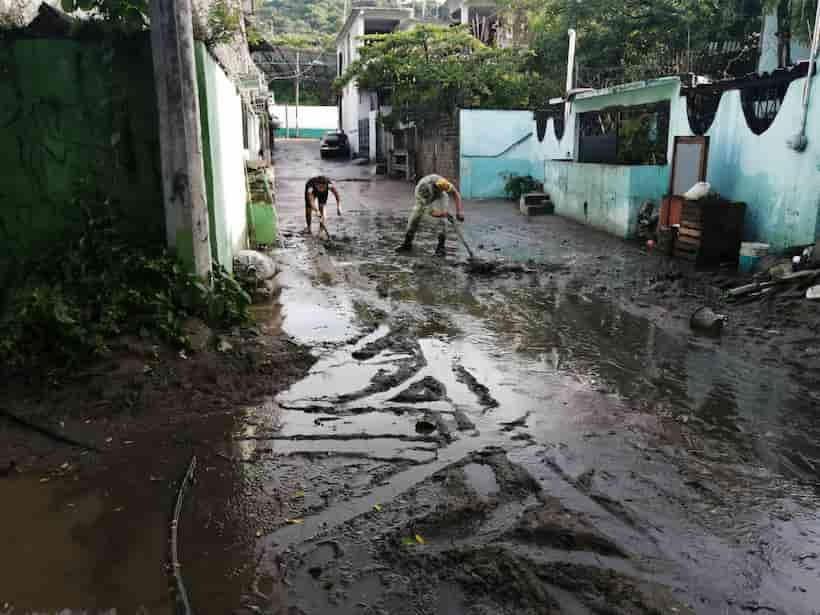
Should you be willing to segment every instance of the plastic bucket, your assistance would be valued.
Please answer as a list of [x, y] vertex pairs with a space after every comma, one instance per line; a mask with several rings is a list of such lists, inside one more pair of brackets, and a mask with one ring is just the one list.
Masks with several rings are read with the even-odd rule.
[[768, 255], [769, 248], [769, 244], [763, 243], [741, 242], [739, 261], [739, 270], [744, 273], [751, 273], [759, 261]]

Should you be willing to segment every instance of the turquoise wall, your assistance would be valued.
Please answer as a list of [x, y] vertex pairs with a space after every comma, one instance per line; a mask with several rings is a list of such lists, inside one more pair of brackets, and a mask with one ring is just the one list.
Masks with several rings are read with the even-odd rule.
[[0, 261], [14, 257], [23, 258], [49, 248], [82, 228], [84, 217], [77, 201], [91, 191], [110, 198], [113, 212], [123, 221], [123, 227], [146, 239], [164, 240], [164, 218], [160, 180], [159, 143], [151, 50], [147, 35], [133, 39], [110, 42], [88, 40], [0, 39]]
[[276, 137], [281, 138], [294, 138], [317, 139], [321, 139], [325, 133], [337, 129], [333, 128], [324, 128], [312, 129], [300, 128], [298, 132], [294, 129], [277, 128], [275, 132]]
[[550, 153], [557, 158], [565, 157], [570, 142], [574, 145], [574, 130], [577, 114], [611, 107], [647, 104], [672, 99], [677, 95], [679, 84], [678, 79], [659, 79], [639, 83], [625, 85], [579, 95], [573, 104], [567, 133], [560, 143], [555, 139], [551, 121], [542, 149], [546, 153], [543, 163], [545, 191], [550, 194], [559, 214], [623, 238], [633, 238], [637, 232], [637, 217], [642, 203], [650, 199], [658, 205], [668, 190], [671, 167], [667, 165], [611, 165], [550, 159]]
[[[669, 156], [671, 160], [674, 136], [691, 136], [685, 98], [680, 98], [680, 82], [675, 78], [665, 78], [582, 94], [574, 101], [563, 138], [557, 139], [550, 119], [543, 142], [537, 141], [535, 123], [530, 113], [518, 111], [461, 111], [462, 189], [467, 198], [503, 197], [503, 172], [529, 173], [544, 181], [546, 191], [552, 195], [558, 213], [624, 237], [634, 234], [637, 211], [644, 199], [658, 202], [668, 190], [669, 167], [629, 167], [572, 163], [575, 152], [577, 114], [613, 106], [641, 104], [671, 100]], [[814, 243], [820, 234], [820, 119], [820, 78], [813, 79], [807, 132], [809, 146], [802, 154], [789, 149], [786, 143], [799, 127], [804, 79], [793, 82], [771, 127], [761, 135], [754, 135], [745, 122], [738, 90], [723, 94], [714, 124], [709, 130], [710, 146], [707, 179], [724, 198], [747, 203], [744, 240], [768, 242], [776, 252], [789, 247]], [[587, 216], [583, 215], [583, 202], [587, 202]]]
[[646, 200], [658, 201], [668, 189], [669, 175], [669, 166], [636, 166], [591, 164], [563, 161], [546, 161], [545, 166], [545, 185], [555, 205], [556, 213], [623, 238], [633, 237], [637, 230], [637, 217], [641, 204]]
[[[728, 199], [747, 203], [744, 233], [744, 240], [768, 242], [776, 252], [790, 247], [814, 243], [818, 235], [818, 211], [820, 203], [820, 121], [817, 111], [820, 106], [820, 79], [814, 78], [807, 129], [808, 147], [803, 153], [796, 152], [787, 146], [787, 140], [797, 132], [800, 120], [801, 102], [805, 79], [796, 80], [790, 86], [777, 117], [766, 132], [756, 136], [748, 127], [743, 114], [739, 91], [726, 92], [722, 97], [714, 123], [707, 133], [710, 137], [708, 180], [714, 189]], [[684, 98], [676, 97], [672, 121], [675, 135], [691, 135]]]
[[504, 187], [507, 174], [532, 175], [538, 179], [543, 179], [543, 166], [538, 164], [533, 148], [536, 139], [532, 111], [476, 110], [463, 110], [460, 114], [460, 191], [465, 198], [484, 199], [505, 197]]

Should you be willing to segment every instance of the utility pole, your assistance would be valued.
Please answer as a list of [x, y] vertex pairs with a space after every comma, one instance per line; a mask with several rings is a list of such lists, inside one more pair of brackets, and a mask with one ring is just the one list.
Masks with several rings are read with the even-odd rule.
[[157, 95], [163, 196], [167, 244], [193, 273], [206, 278], [211, 271], [211, 255], [208, 206], [206, 197], [197, 81], [194, 53], [191, 0], [151, 1], [151, 39], [155, 86]]
[[299, 115], [300, 93], [301, 67], [300, 66], [300, 50], [296, 49], [296, 64], [295, 87], [295, 129], [296, 137], [299, 138]]

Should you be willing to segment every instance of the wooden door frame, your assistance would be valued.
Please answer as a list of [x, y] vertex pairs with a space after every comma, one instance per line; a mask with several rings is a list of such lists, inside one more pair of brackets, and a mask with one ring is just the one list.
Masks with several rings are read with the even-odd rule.
[[676, 136], [673, 141], [672, 164], [670, 176], [669, 195], [674, 196], [682, 196], [674, 194], [675, 178], [678, 144], [694, 144], [703, 145], [699, 171], [699, 181], [702, 182], [706, 180], [708, 165], [710, 136], [694, 136], [690, 137], [684, 136]]

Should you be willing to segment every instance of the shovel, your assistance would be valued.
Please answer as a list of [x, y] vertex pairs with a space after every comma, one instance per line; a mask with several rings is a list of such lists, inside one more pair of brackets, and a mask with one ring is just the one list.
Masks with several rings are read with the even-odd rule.
[[317, 211], [315, 212], [320, 215], [318, 218], [319, 222], [319, 235], [320, 237], [323, 230], [328, 240], [333, 240], [325, 224], [324, 215]]
[[452, 224], [457, 235], [467, 251], [469, 255], [471, 261], [475, 261], [476, 259], [474, 254], [464, 237], [460, 227], [456, 222], [452, 214], [448, 214], [447, 218]]

